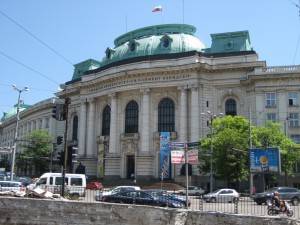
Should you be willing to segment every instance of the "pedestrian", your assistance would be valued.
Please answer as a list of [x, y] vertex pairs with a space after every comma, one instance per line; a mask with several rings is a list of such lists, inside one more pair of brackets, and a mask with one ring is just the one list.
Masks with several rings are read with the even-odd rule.
[[256, 193], [256, 188], [257, 187], [253, 186], [252, 193], [252, 195], [255, 195]]

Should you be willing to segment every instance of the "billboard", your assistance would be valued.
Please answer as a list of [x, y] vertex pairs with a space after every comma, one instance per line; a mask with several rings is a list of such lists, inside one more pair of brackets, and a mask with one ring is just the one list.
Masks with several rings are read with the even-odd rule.
[[171, 175], [170, 170], [170, 149], [169, 145], [170, 139], [170, 132], [161, 132], [160, 143], [160, 168], [161, 174], [163, 178], [170, 179]]
[[249, 157], [250, 165], [250, 173], [277, 173], [281, 172], [281, 170], [280, 151], [278, 147], [272, 147], [274, 148], [261, 149], [263, 148], [250, 149]]

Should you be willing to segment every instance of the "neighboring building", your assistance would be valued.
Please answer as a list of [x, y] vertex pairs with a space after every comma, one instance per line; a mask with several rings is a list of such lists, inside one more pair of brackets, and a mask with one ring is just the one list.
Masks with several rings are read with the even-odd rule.
[[[170, 132], [170, 140], [175, 142], [196, 141], [210, 131], [208, 124], [209, 118], [201, 115], [202, 112], [210, 111], [215, 114], [222, 112], [226, 115], [239, 115], [249, 118], [250, 112], [254, 125], [265, 125], [267, 120], [283, 123], [286, 134], [299, 144], [300, 140], [299, 120], [300, 66], [267, 67], [265, 61], [258, 61], [258, 55], [252, 48], [248, 31], [229, 32], [211, 35], [212, 42], [209, 48], [199, 39], [195, 35], [196, 28], [190, 25], [178, 24], [165, 24], [138, 29], [127, 33], [115, 39], [114, 48], [107, 48], [101, 62], [92, 59], [76, 64], [72, 80], [65, 83], [65, 89], [55, 94], [60, 98], [70, 98], [68, 146], [78, 146], [79, 162], [85, 165], [87, 176], [129, 178], [133, 172], [139, 179], [159, 178], [161, 173], [161, 150], [160, 146], [161, 132]], [[171, 165], [169, 176], [173, 179], [180, 174], [181, 164]], [[3, 145], [3, 135], [7, 135], [8, 129], [7, 122], [3, 122], [0, 145]], [[199, 185], [209, 184], [209, 176], [203, 176]], [[197, 165], [192, 165], [192, 171], [195, 176], [199, 175]], [[47, 112], [50, 118], [51, 109], [50, 104]], [[291, 184], [298, 182], [290, 179]]]
[[[56, 121], [52, 116], [53, 107], [57, 101], [62, 101], [56, 98], [52, 98], [40, 102], [31, 106], [23, 104], [20, 104], [19, 122], [18, 129], [18, 139], [21, 140], [26, 136], [26, 134], [32, 131], [42, 129], [47, 130], [49, 134], [53, 137], [53, 143], [56, 143], [56, 137], [64, 134], [65, 123], [60, 121]], [[5, 147], [12, 148], [14, 144], [14, 139], [16, 123], [17, 103], [10, 112], [4, 114], [1, 119], [0, 130], [0, 146]], [[22, 174], [25, 172], [23, 171], [16, 171], [14, 172], [24, 175], [34, 175], [34, 168], [30, 166], [26, 174]], [[55, 149], [63, 150], [63, 146], [58, 146]], [[21, 149], [17, 148], [17, 152], [21, 152]], [[25, 144], [24, 140], [22, 144]], [[1, 154], [7, 154], [6, 152]], [[10, 154], [8, 158], [11, 158]]]

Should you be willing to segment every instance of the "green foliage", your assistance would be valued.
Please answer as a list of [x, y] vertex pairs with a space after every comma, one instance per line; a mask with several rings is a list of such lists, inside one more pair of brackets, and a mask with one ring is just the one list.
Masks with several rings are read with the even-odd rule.
[[8, 159], [8, 154], [2, 154], [0, 160], [0, 168], [4, 168], [10, 164], [10, 161]]
[[300, 161], [300, 154], [299, 147], [289, 138], [281, 131], [282, 124], [278, 123], [274, 123], [270, 121], [267, 121], [267, 125], [263, 127], [264, 126], [260, 126], [258, 129], [258, 133], [260, 145], [262, 148], [273, 147], [279, 147], [280, 149], [281, 162], [282, 170], [285, 172], [286, 176], [291, 175], [293, 175], [293, 169], [295, 164]]
[[28, 165], [34, 166], [36, 173], [36, 175], [40, 175], [48, 170], [48, 167], [51, 155], [52, 149], [52, 138], [46, 130], [36, 130], [29, 133], [25, 138], [24, 136], [25, 141], [18, 145], [18, 148], [20, 148], [23, 150], [21, 152], [16, 154], [16, 164], [18, 168], [22, 168], [23, 170], [27, 170]]
[[[223, 179], [226, 179], [228, 183], [235, 182], [238, 187], [239, 182], [243, 181], [248, 179], [249, 173], [249, 153], [249, 121], [243, 117], [237, 116], [234, 117], [230, 116], [226, 116], [221, 119], [217, 119], [213, 120], [213, 157], [214, 173], [217, 179], [219, 177]], [[203, 173], [207, 173], [210, 169], [210, 157], [203, 157], [203, 153], [206, 154], [210, 152], [211, 142], [211, 134], [208, 134], [208, 137], [201, 140], [201, 146], [202, 150], [200, 154], [205, 163], [206, 164], [199, 169]], [[252, 127], [252, 133], [254, 137], [254, 142], [256, 142], [256, 131], [255, 127]]]

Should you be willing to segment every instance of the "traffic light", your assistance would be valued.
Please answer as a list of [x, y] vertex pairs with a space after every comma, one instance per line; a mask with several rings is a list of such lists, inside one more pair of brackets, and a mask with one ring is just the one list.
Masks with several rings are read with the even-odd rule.
[[61, 103], [56, 103], [54, 107], [53, 105], [52, 116], [52, 117], [59, 121], [63, 121], [66, 120], [66, 109], [65, 104]]
[[72, 164], [77, 163], [77, 159], [76, 159], [78, 155], [77, 153], [78, 149], [78, 148], [73, 146], [69, 146], [68, 149], [68, 157], [67, 164], [68, 166], [72, 166]]
[[52, 118], [56, 119], [57, 106], [55, 106], [57, 105], [53, 106], [52, 113]]
[[62, 151], [60, 152], [58, 152], [58, 157], [57, 157], [59, 165], [62, 166], [64, 165], [64, 152]]
[[57, 145], [59, 145], [63, 143], [63, 136], [57, 136]]

